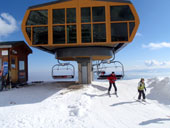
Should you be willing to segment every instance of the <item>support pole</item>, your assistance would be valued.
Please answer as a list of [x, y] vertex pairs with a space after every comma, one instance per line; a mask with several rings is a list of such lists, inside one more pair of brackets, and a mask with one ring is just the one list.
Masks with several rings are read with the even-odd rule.
[[81, 84], [91, 84], [92, 78], [92, 70], [91, 66], [92, 68], [92, 63], [91, 58], [78, 58], [77, 60], [78, 64], [78, 68], [79, 82]]

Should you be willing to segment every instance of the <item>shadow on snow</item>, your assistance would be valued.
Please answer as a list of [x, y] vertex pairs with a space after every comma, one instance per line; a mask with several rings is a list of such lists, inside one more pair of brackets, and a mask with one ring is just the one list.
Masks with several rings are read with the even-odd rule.
[[130, 101], [128, 102], [122, 102], [110, 105], [110, 106], [114, 107], [119, 105], [130, 104], [136, 103], [136, 101]]
[[70, 85], [69, 81], [68, 83], [63, 83], [52, 82], [48, 83], [35, 84], [29, 85], [24, 87], [15, 89], [15, 88], [12, 89], [8, 91], [4, 91], [0, 92], [0, 107], [8, 106], [12, 106], [26, 104], [32, 104], [41, 102], [54, 94], [58, 92], [64, 88], [68, 87]]
[[108, 89], [108, 88], [100, 86], [101, 85], [96, 85], [92, 84], [92, 88], [93, 87], [101, 91], [107, 91]]
[[164, 121], [170, 121], [170, 118], [157, 118], [155, 119], [154, 119], [146, 121], [141, 122], [139, 125], [148, 125], [152, 123], [163, 124]]

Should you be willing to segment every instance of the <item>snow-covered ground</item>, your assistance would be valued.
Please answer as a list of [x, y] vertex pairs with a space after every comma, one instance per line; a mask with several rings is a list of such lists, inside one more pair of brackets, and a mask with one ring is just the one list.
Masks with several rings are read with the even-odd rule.
[[44, 83], [36, 84], [6, 91], [0, 92], [0, 128], [170, 128], [170, 78], [155, 78], [146, 80], [147, 86], [147, 103], [142, 103], [134, 101], [137, 97], [137, 84], [139, 79], [117, 81], [118, 92], [119, 98], [114, 95], [110, 97], [107, 95], [108, 81], [95, 81], [90, 85], [86, 85], [82, 88], [76, 85], [68, 88], [63, 87], [69, 83]]

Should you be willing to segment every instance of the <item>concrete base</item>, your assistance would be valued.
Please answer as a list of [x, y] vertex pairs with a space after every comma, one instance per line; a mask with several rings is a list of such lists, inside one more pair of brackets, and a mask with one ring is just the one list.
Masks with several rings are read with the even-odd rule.
[[78, 69], [79, 83], [82, 84], [91, 84], [92, 78], [92, 70], [91, 66], [92, 68], [92, 63], [91, 58], [79, 58], [78, 60], [77, 58], [78, 65]]

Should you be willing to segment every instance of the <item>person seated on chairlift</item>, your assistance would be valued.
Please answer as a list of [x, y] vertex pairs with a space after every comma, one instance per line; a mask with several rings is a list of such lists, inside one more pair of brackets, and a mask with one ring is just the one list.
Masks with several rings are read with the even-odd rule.
[[105, 75], [105, 71], [102, 71], [101, 74], [102, 76]]

